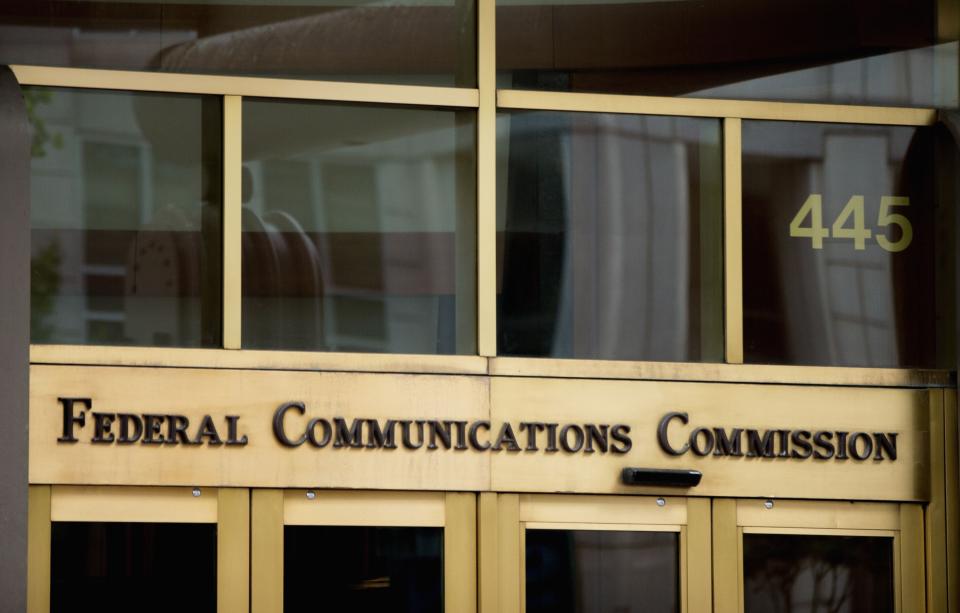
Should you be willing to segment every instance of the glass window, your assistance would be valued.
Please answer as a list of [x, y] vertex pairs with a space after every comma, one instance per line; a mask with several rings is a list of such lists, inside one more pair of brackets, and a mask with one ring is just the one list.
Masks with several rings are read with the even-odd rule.
[[719, 120], [710, 119], [557, 112], [504, 112], [498, 118], [498, 354], [507, 355], [573, 358], [674, 361], [721, 361], [723, 356], [722, 307], [722, 163]]
[[957, 107], [957, 34], [938, 36], [937, 1], [864, 3], [859, 0], [713, 0], [709, 2], [628, 0], [497, 0], [497, 63], [500, 87], [712, 98], [749, 99], [908, 106]]
[[212, 524], [192, 524], [53, 522], [51, 532], [51, 613], [125, 613], [133, 610], [145, 613], [165, 613], [172, 609], [184, 613], [216, 613], [217, 561], [216, 526]]
[[26, 87], [24, 93], [32, 131], [31, 186], [31, 341], [38, 343], [219, 347], [221, 336], [221, 114], [219, 98], [211, 97]]
[[253, 348], [438, 354], [475, 353], [476, 239], [475, 112], [380, 106], [248, 100], [244, 102], [243, 141], [244, 180], [243, 237], [243, 346]]
[[892, 613], [894, 609], [893, 537], [822, 536], [758, 534], [744, 534], [743, 539], [744, 613], [786, 613], [800, 610], [815, 613], [842, 611], [853, 613]]
[[297, 613], [317, 611], [394, 611], [398, 613], [440, 613], [444, 610], [443, 583], [443, 528], [308, 526], [285, 526], [284, 532], [284, 613]]
[[679, 550], [679, 534], [670, 532], [563, 530], [530, 529], [526, 531], [525, 555], [526, 559], [526, 613], [667, 613], [680, 611]]
[[937, 176], [949, 172], [935, 155], [938, 137], [933, 128], [752, 121], [743, 122], [744, 345], [746, 362], [879, 367], [952, 367], [952, 350], [952, 198], [942, 191]]
[[283, 2], [206, 0], [171, 2], [160, 0], [117, 1], [113, 0], [13, 0], [0, 3], [0, 63], [173, 72], [203, 73], [475, 87], [475, 8], [473, 0], [389, 0], [374, 3], [361, 0], [287, 0]]

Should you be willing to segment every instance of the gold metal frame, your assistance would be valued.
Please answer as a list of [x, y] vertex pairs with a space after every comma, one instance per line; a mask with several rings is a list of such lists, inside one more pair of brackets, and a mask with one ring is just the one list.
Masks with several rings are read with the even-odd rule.
[[51, 567], [51, 527], [53, 522], [144, 522], [167, 523], [217, 523], [217, 609], [219, 613], [247, 613], [249, 609], [249, 581], [250, 571], [249, 538], [249, 491], [245, 489], [225, 488], [145, 487], [31, 485], [29, 492], [28, 555], [28, 600], [27, 609], [29, 613], [48, 613], [50, 609]]
[[477, 584], [475, 567], [477, 556], [476, 495], [468, 493], [318, 490], [275, 490], [255, 489], [253, 493], [251, 521], [252, 560], [251, 613], [273, 613], [283, 609], [284, 526], [293, 525], [442, 527], [444, 531], [444, 606], [446, 611], [475, 613], [477, 605]]

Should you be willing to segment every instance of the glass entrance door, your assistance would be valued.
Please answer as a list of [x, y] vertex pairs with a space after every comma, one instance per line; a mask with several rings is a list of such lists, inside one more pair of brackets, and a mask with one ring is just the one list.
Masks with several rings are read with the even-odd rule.
[[925, 610], [922, 507], [910, 504], [829, 502], [784, 500], [715, 500], [714, 505], [714, 567], [718, 577], [716, 610], [749, 613], [786, 613], [794, 611], [809, 611], [813, 613], [892, 613]]
[[500, 550], [502, 566], [516, 568], [517, 585], [510, 585], [510, 573], [500, 572], [500, 611], [534, 613], [597, 613], [613, 611], [625, 613], [667, 613], [705, 610], [710, 607], [709, 540], [709, 500], [677, 497], [631, 496], [515, 495], [499, 495]]
[[403, 613], [475, 612], [476, 592], [476, 503], [474, 494], [422, 492], [339, 491], [319, 490], [254, 490], [252, 509], [252, 610], [256, 613], [305, 613], [320, 609], [332, 612], [392, 611]]

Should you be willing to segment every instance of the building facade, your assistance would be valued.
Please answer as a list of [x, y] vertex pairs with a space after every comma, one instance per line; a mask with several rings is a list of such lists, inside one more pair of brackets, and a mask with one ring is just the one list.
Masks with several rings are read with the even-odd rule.
[[10, 609], [33, 613], [124, 610], [256, 613], [322, 610], [476, 612], [960, 612], [960, 489], [956, 333], [960, 140], [958, 38], [960, 15], [956, 2], [760, 1], [402, 0], [181, 1], [40, 0], [0, 6], [0, 124], [10, 215], [5, 233], [9, 363], [0, 388], [7, 400], [4, 528], [13, 544], [5, 562]]

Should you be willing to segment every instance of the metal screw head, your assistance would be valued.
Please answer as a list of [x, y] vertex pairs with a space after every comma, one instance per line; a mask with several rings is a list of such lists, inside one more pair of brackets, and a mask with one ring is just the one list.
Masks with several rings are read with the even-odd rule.
[[306, 492], [306, 498], [309, 500], [314, 500], [316, 497], [316, 492], [315, 492], [311, 490]]
[[658, 497], [656, 500], [656, 504], [661, 507], [665, 506], [666, 502], [666, 500], [662, 497]]
[[201, 489], [196, 487], [192, 489], [192, 496], [195, 497], [200, 497], [201, 495]]
[[774, 503], [773, 501], [768, 499], [764, 503], [764, 508], [769, 510], [773, 508], [774, 507]]

